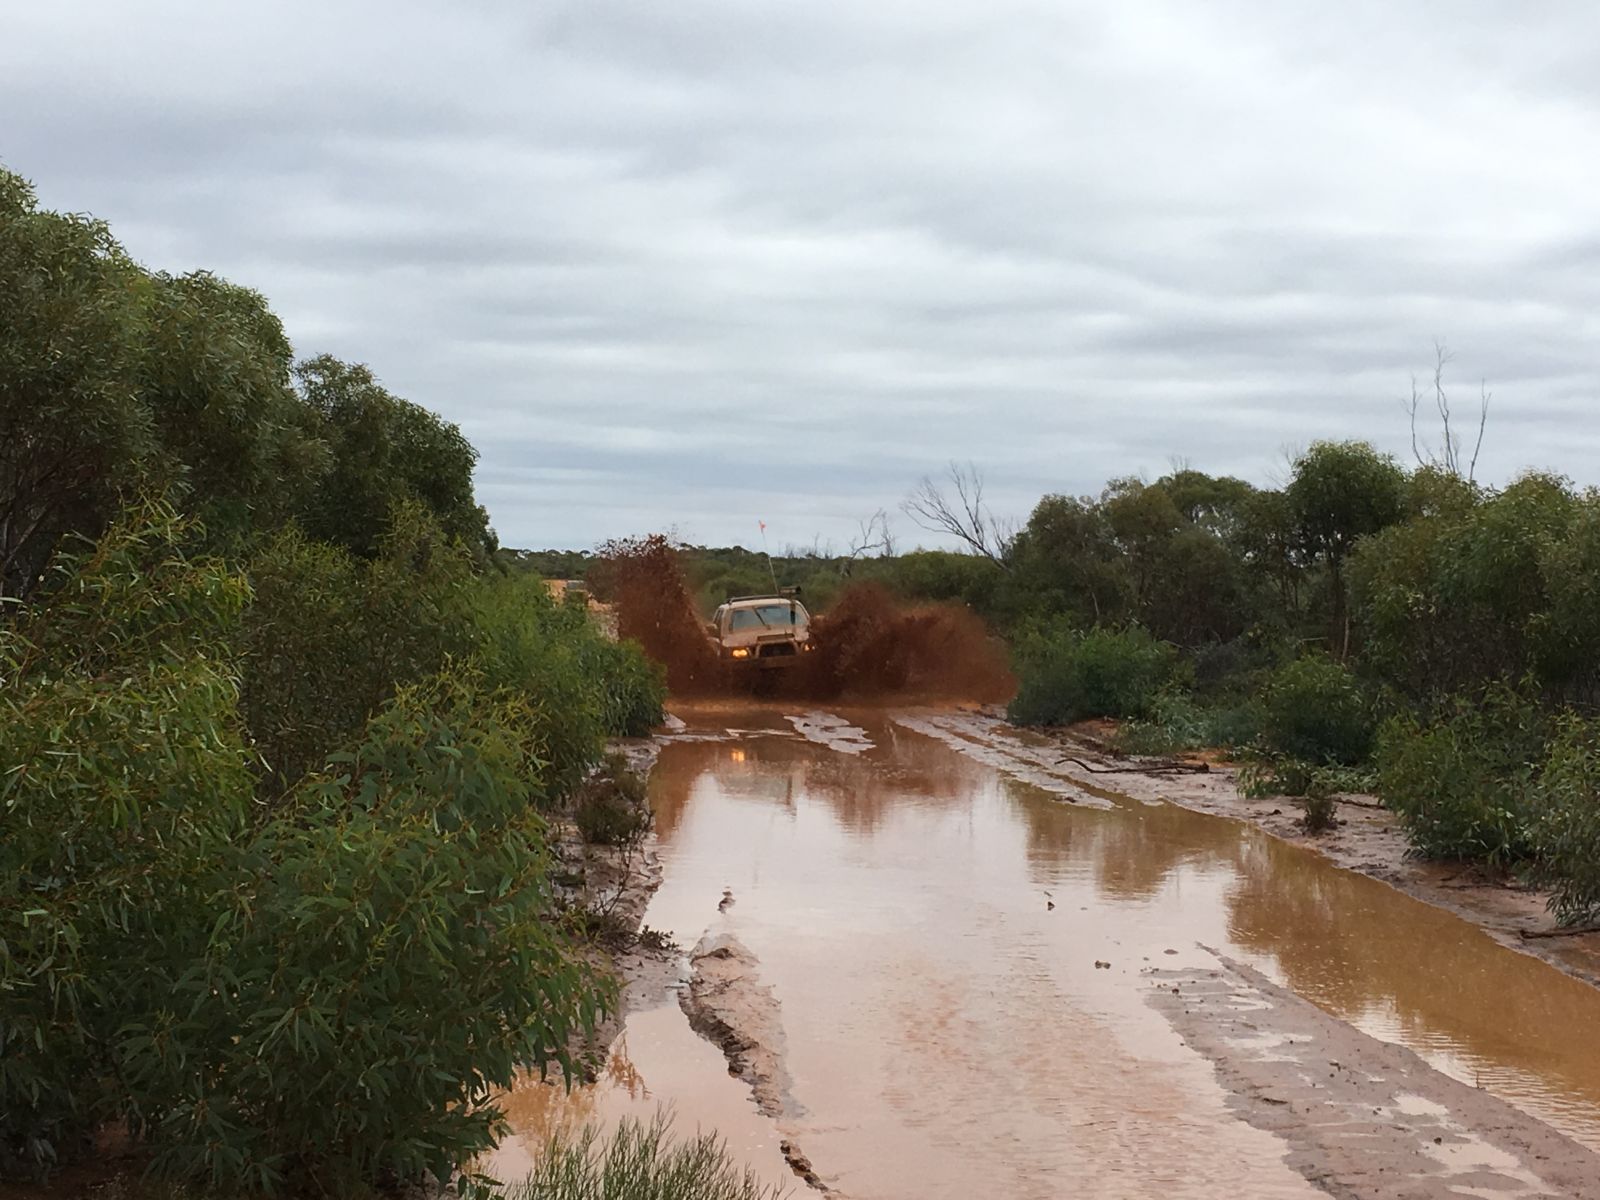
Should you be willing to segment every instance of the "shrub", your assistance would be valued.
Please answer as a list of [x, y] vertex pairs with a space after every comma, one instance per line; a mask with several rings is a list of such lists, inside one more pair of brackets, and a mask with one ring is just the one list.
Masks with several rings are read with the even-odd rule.
[[[188, 527], [157, 505], [119, 523], [94, 550], [61, 560], [39, 602], [0, 629], [0, 806], [7, 815], [0, 851], [0, 1167], [41, 1169], [83, 1147], [106, 1122], [121, 1122], [149, 1153], [154, 1171], [171, 1180], [203, 1180], [222, 1193], [304, 1189], [353, 1196], [380, 1182], [444, 1176], [491, 1143], [499, 1120], [486, 1098], [522, 1067], [565, 1061], [569, 1035], [588, 1032], [611, 993], [573, 951], [553, 898], [537, 800], [551, 793], [549, 779], [583, 767], [552, 753], [548, 714], [524, 693], [496, 687], [472, 661], [399, 689], [325, 764], [261, 806], [241, 714], [236, 650], [249, 588], [218, 562], [185, 557]], [[304, 543], [276, 561], [323, 563]]]
[[268, 794], [280, 794], [321, 763], [329, 752], [354, 736], [399, 686], [437, 673], [447, 657], [470, 649], [469, 615], [464, 601], [471, 568], [470, 557], [415, 504], [396, 507], [376, 558], [364, 561], [342, 548], [314, 541], [292, 528], [267, 543], [248, 564], [254, 595], [245, 618], [244, 716], [263, 763]]
[[669, 1120], [659, 1115], [647, 1125], [627, 1118], [604, 1140], [592, 1124], [572, 1138], [555, 1137], [548, 1145], [532, 1175], [523, 1183], [507, 1190], [511, 1200], [777, 1200], [784, 1194], [780, 1188], [763, 1186], [749, 1168], [738, 1167], [717, 1135], [703, 1132], [680, 1144], [671, 1138]]
[[1125, 754], [1158, 755], [1211, 747], [1241, 747], [1253, 741], [1259, 733], [1259, 714], [1253, 702], [1245, 701], [1228, 704], [1204, 705], [1185, 693], [1168, 690], [1158, 696], [1147, 719], [1130, 721], [1118, 732], [1117, 745]]
[[552, 764], [540, 802], [551, 804], [568, 794], [600, 759], [606, 735], [639, 735], [663, 720], [664, 672], [631, 643], [619, 644], [606, 639], [581, 607], [555, 604], [539, 581], [524, 577], [504, 576], [480, 579], [471, 590], [477, 657], [494, 683], [527, 694], [537, 713], [544, 760]]
[[1161, 689], [1173, 679], [1177, 663], [1176, 648], [1156, 639], [1138, 625], [1119, 630], [1097, 628], [1081, 634], [1058, 627], [1024, 637], [1017, 652], [1018, 691], [1009, 708], [1009, 718], [1018, 724], [1035, 725], [1062, 723], [1092, 717], [1141, 717], [1149, 714]]
[[481, 675], [458, 669], [428, 683], [405, 687], [369, 724], [357, 744], [298, 785], [257, 835], [239, 849], [231, 887], [221, 894], [200, 962], [173, 962], [166, 1005], [125, 1017], [125, 1077], [158, 1099], [155, 1169], [166, 1175], [206, 1178], [224, 1189], [265, 1190], [312, 1181], [324, 1192], [346, 1196], [380, 1179], [443, 1179], [494, 1142], [500, 1115], [486, 1101], [523, 1066], [568, 1065], [568, 1037], [591, 1031], [608, 992], [574, 953], [552, 919], [543, 823], [531, 801], [539, 774], [537, 716], [527, 702], [504, 691], [485, 691]]
[[981, 556], [936, 550], [916, 550], [894, 559], [883, 568], [886, 581], [897, 594], [909, 600], [961, 602], [984, 614], [993, 611], [997, 594], [1005, 578], [1005, 571], [994, 562]]
[[1600, 920], [1600, 724], [1570, 715], [1560, 721], [1530, 805], [1530, 836], [1536, 856], [1535, 877], [1553, 890], [1549, 908], [1563, 925]]
[[1321, 765], [1287, 757], [1257, 754], [1240, 769], [1238, 780], [1239, 793], [1247, 797], [1283, 796], [1301, 799], [1314, 799], [1320, 796], [1371, 792], [1376, 784], [1376, 776], [1370, 768]]
[[1303, 811], [1302, 824], [1309, 833], [1320, 833], [1331, 829], [1337, 824], [1335, 793], [1326, 777], [1313, 775], [1300, 798], [1300, 805]]
[[643, 778], [632, 771], [621, 756], [610, 755], [603, 766], [578, 788], [574, 806], [574, 820], [585, 841], [594, 844], [612, 846], [628, 845], [639, 841], [649, 829], [651, 817]]
[[86, 1144], [99, 1124], [122, 1118], [137, 1128], [149, 1110], [118, 1083], [127, 1066], [122, 1021], [169, 1002], [157, 946], [202, 942], [210, 921], [203, 902], [214, 886], [214, 866], [245, 827], [253, 784], [235, 711], [238, 686], [228, 651], [247, 592], [241, 579], [213, 560], [188, 560], [180, 548], [192, 531], [166, 507], [154, 504], [115, 524], [95, 549], [59, 556], [41, 604], [0, 628], [0, 808], [5, 813], [0, 851], [0, 1165], [40, 1170]]
[[1380, 733], [1377, 757], [1379, 795], [1399, 816], [1414, 847], [1425, 856], [1479, 860], [1500, 865], [1524, 858], [1530, 850], [1527, 799], [1545, 752], [1549, 722], [1537, 705], [1506, 686], [1492, 688], [1480, 699], [1461, 697], [1439, 718], [1430, 722], [1406, 715], [1389, 721]]
[[666, 692], [664, 667], [647, 657], [636, 642], [617, 642], [600, 635], [591, 625], [579, 642], [580, 659], [585, 673], [599, 694], [603, 730], [612, 737], [644, 737], [665, 721], [664, 703]]
[[1364, 761], [1371, 753], [1376, 724], [1371, 705], [1353, 674], [1345, 667], [1327, 658], [1315, 656], [1296, 660], [1279, 669], [1268, 682], [1262, 700], [1262, 740], [1267, 751], [1318, 764], [1354, 764]]

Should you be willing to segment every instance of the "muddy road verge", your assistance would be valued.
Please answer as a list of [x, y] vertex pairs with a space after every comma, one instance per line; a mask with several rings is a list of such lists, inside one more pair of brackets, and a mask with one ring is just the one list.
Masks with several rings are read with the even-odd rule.
[[1148, 1002], [1168, 1018], [1189, 1044], [1212, 1062], [1234, 1112], [1251, 1125], [1279, 1136], [1290, 1146], [1286, 1161], [1308, 1179], [1335, 1196], [1421, 1200], [1467, 1196], [1530, 1200], [1554, 1200], [1600, 1196], [1600, 1156], [1493, 1095], [1442, 1074], [1410, 1050], [1362, 1034], [1239, 961], [1218, 955], [1216, 967], [1148, 971]]

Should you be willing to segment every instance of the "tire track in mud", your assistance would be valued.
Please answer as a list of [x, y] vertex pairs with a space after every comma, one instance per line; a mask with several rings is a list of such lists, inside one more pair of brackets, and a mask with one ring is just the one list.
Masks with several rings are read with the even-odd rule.
[[[694, 1031], [723, 1050], [730, 1074], [748, 1083], [759, 1111], [783, 1129], [784, 1123], [805, 1116], [805, 1111], [792, 1096], [792, 1083], [785, 1062], [785, 1042], [780, 1003], [770, 987], [759, 980], [759, 960], [733, 933], [706, 933], [690, 954], [691, 974], [687, 987], [680, 992], [680, 1004]], [[782, 1136], [779, 1150], [795, 1175], [824, 1196], [842, 1196], [823, 1180], [794, 1139]], [[721, 910], [732, 904], [731, 894], [725, 894]]]
[[790, 723], [798, 734], [807, 740], [845, 754], [856, 755], [875, 748], [875, 744], [863, 729], [832, 713], [814, 710], [798, 715], [785, 715], [784, 719]]
[[1089, 790], [1068, 774], [1052, 768], [1042, 755], [1031, 754], [1019, 742], [1014, 748], [1003, 746], [998, 738], [986, 740], [968, 731], [963, 718], [944, 714], [909, 715], [895, 713], [891, 719], [899, 726], [939, 741], [978, 762], [991, 767], [1010, 778], [1046, 791], [1061, 801], [1085, 807], [1108, 809], [1114, 806], [1112, 801]]

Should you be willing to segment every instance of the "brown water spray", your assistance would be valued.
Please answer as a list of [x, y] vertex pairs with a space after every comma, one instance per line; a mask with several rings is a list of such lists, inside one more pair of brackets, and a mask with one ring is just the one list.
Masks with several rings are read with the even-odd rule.
[[814, 617], [812, 629], [817, 650], [789, 668], [766, 671], [734, 668], [720, 659], [697, 612], [675, 546], [662, 534], [606, 542], [590, 579], [596, 595], [613, 603], [620, 638], [637, 640], [648, 654], [666, 667], [670, 692], [682, 696], [749, 695], [757, 691], [779, 697], [814, 700], [964, 700], [991, 703], [1009, 698], [1015, 688], [1003, 648], [972, 611], [952, 604], [901, 605], [884, 587], [871, 583], [850, 585], [828, 613]]

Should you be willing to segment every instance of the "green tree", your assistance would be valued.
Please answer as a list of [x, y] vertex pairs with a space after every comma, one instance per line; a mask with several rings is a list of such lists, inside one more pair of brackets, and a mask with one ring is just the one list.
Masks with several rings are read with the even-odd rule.
[[1425, 706], [1459, 692], [1475, 692], [1496, 681], [1530, 676], [1550, 699], [1582, 699], [1593, 691], [1598, 672], [1585, 653], [1594, 642], [1590, 617], [1596, 612], [1589, 594], [1600, 582], [1600, 539], [1595, 532], [1595, 501], [1576, 496], [1565, 479], [1531, 474], [1465, 508], [1456, 503], [1384, 530], [1365, 541], [1351, 560], [1352, 592], [1369, 637], [1371, 670]]
[[448, 539], [421, 505], [407, 500], [393, 508], [371, 559], [360, 559], [341, 546], [314, 541], [292, 526], [268, 542], [248, 561], [254, 592], [243, 622], [242, 648], [246, 664], [242, 712], [262, 763], [267, 794], [277, 796], [323, 762], [327, 754], [354, 736], [398, 687], [437, 673], [449, 656], [470, 654], [475, 638], [469, 611], [470, 558], [460, 545]]
[[1358, 541], [1401, 520], [1406, 496], [1406, 475], [1391, 456], [1381, 454], [1365, 441], [1329, 442], [1317, 442], [1296, 460], [1286, 495], [1303, 547], [1326, 566], [1330, 599], [1330, 648], [1338, 658], [1348, 658], [1351, 634], [1345, 564]]
[[275, 529], [309, 501], [311, 490], [329, 467], [329, 448], [317, 437], [312, 413], [294, 392], [291, 377], [292, 351], [281, 324], [258, 293], [229, 283], [205, 271], [181, 276], [154, 275], [144, 317], [147, 348], [141, 389], [159, 446], [152, 472], [155, 482], [182, 487], [187, 508], [199, 516], [215, 542], [235, 545], [255, 531]]
[[1135, 592], [1127, 562], [1121, 554], [1102, 507], [1087, 498], [1048, 494], [1039, 501], [1011, 548], [1014, 579], [1009, 589], [1014, 607], [1021, 613], [1064, 616], [1080, 627], [1125, 620], [1132, 614]]
[[125, 1074], [149, 1095], [156, 1169], [170, 1176], [208, 1179], [230, 1192], [312, 1188], [328, 1195], [358, 1195], [378, 1181], [444, 1180], [493, 1143], [504, 1123], [489, 1099], [524, 1067], [571, 1066], [568, 1049], [611, 1003], [611, 990], [577, 954], [553, 917], [545, 827], [533, 800], [548, 766], [538, 755], [537, 715], [528, 700], [488, 686], [473, 669], [459, 669], [401, 690], [353, 743], [303, 782], [229, 861], [231, 884], [214, 897], [211, 930], [197, 961], [172, 952], [157, 955], [170, 992], [166, 1005], [124, 1016]]
[[1329, 658], [1314, 655], [1288, 663], [1272, 675], [1264, 689], [1261, 703], [1263, 740], [1268, 750], [1317, 765], [1354, 765], [1365, 761], [1371, 753], [1377, 724], [1372, 703], [1350, 668]]
[[480, 555], [490, 555], [496, 549], [485, 511], [474, 502], [471, 477], [478, 454], [456, 426], [382, 388], [369, 368], [322, 355], [299, 364], [295, 370], [301, 396], [317, 417], [319, 433], [328, 445], [332, 464], [300, 517], [310, 536], [342, 546], [365, 558], [376, 554], [392, 508], [403, 500], [422, 503], [446, 532]]
[[20, 596], [30, 593], [61, 537], [72, 531], [97, 536], [116, 513], [119, 491], [136, 483], [156, 443], [151, 415], [140, 394], [140, 366], [144, 353], [142, 313], [150, 281], [126, 256], [103, 221], [40, 210], [30, 184], [0, 168], [0, 436], [0, 594]]

